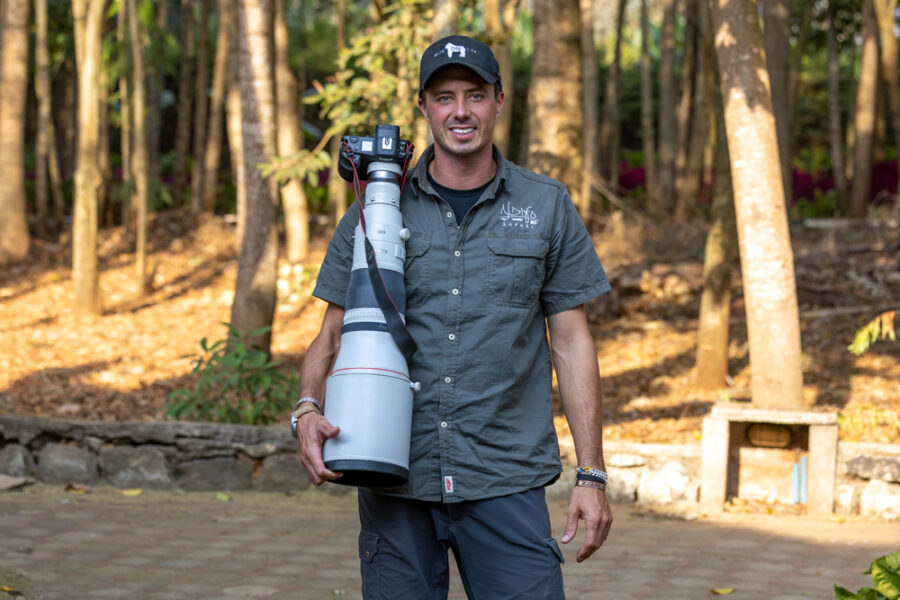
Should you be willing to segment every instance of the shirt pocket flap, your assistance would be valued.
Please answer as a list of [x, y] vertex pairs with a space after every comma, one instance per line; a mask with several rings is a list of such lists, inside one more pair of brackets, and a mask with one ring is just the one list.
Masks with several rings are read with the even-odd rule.
[[423, 235], [414, 233], [405, 243], [405, 249], [407, 258], [414, 258], [424, 255], [430, 247], [430, 236]]
[[516, 257], [537, 258], [542, 259], [546, 256], [549, 245], [549, 241], [538, 238], [494, 238], [488, 240], [489, 249], [495, 254], [506, 256]]
[[371, 563], [375, 558], [377, 554], [380, 536], [376, 534], [361, 532], [359, 538], [359, 557], [362, 562], [367, 563]]

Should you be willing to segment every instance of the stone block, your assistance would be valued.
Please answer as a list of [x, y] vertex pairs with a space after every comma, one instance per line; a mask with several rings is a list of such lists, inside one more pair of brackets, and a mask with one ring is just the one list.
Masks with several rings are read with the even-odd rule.
[[262, 468], [254, 479], [253, 488], [263, 491], [297, 491], [309, 488], [310, 482], [307, 474], [300, 461], [299, 454], [277, 454], [266, 457], [262, 462]]
[[701, 503], [701, 509], [708, 513], [717, 513], [723, 510], [727, 489], [730, 440], [730, 425], [728, 420], [708, 417], [703, 420], [702, 428]]
[[657, 465], [650, 465], [641, 476], [637, 490], [637, 499], [639, 503], [654, 504], [669, 504], [675, 502], [696, 502], [699, 489], [699, 483], [692, 478], [683, 464], [675, 461], [667, 461]]
[[889, 483], [881, 480], [873, 479], [864, 486], [860, 495], [860, 515], [885, 519], [900, 519], [900, 485]]
[[77, 446], [53, 443], [44, 446], [39, 453], [36, 474], [37, 479], [43, 482], [53, 484], [62, 484], [75, 483], [89, 485], [95, 485], [99, 479], [99, 471], [97, 457], [88, 450]]
[[16, 477], [27, 477], [34, 471], [35, 465], [34, 459], [26, 448], [18, 444], [9, 444], [0, 451], [0, 473]]
[[859, 509], [860, 495], [857, 486], [852, 484], [844, 483], [837, 486], [835, 494], [835, 513], [843, 515], [854, 515], [859, 513]]
[[209, 491], [246, 489], [251, 487], [253, 467], [251, 463], [230, 457], [215, 457], [213, 458], [193, 460], [180, 463], [173, 470], [177, 484], [180, 488], [190, 491]]
[[609, 480], [607, 487], [607, 497], [610, 503], [634, 503], [637, 498], [638, 487], [641, 476], [642, 469], [636, 468], [624, 468], [608, 467]]
[[625, 468], [640, 467], [646, 465], [647, 459], [643, 456], [631, 453], [612, 453], [606, 461], [606, 466], [611, 467]]
[[877, 479], [888, 482], [895, 483], [900, 483], [900, 459], [885, 457], [875, 458], [867, 456], [858, 456], [845, 463], [844, 469], [846, 474], [863, 479]]
[[171, 489], [174, 485], [170, 470], [165, 455], [157, 448], [125, 446], [104, 446], [99, 453], [99, 464], [102, 477], [112, 485], [121, 488]]

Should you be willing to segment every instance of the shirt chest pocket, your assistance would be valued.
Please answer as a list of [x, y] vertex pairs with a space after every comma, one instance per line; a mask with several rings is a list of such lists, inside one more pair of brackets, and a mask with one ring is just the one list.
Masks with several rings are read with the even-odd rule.
[[537, 302], [545, 274], [545, 258], [550, 244], [546, 240], [538, 238], [493, 238], [488, 240], [488, 249], [486, 276], [486, 292], [493, 302], [502, 306], [525, 308], [531, 307]]
[[431, 296], [431, 283], [430, 248], [431, 244], [430, 237], [424, 234], [413, 232], [410, 238], [406, 243], [406, 257], [404, 267], [404, 279], [407, 307], [414, 307], [423, 305]]

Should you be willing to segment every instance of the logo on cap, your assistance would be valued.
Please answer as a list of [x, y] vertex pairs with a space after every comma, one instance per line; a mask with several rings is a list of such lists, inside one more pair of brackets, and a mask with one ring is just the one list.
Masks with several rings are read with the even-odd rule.
[[466, 58], [466, 48], [462, 46], [456, 45], [452, 43], [448, 42], [445, 46], [445, 51], [447, 52], [448, 58], [453, 58], [454, 53], [458, 53], [461, 58]]

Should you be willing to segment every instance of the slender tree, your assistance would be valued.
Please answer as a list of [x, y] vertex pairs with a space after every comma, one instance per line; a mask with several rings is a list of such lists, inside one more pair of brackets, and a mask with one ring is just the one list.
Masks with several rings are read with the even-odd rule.
[[583, 218], [587, 217], [591, 210], [593, 190], [593, 180], [596, 175], [599, 162], [597, 138], [598, 134], [598, 64], [593, 35], [594, 13], [594, 0], [580, 0], [580, 29], [582, 60], [582, 102], [584, 113], [584, 127], [582, 141], [583, 168], [584, 172], [581, 179], [581, 197], [578, 209]]
[[641, 125], [645, 178], [645, 190], [646, 206], [648, 210], [657, 205], [658, 201], [658, 178], [656, 153], [652, 75], [652, 63], [650, 53], [649, 22], [647, 0], [641, 0], [641, 117]]
[[200, 19], [197, 38], [197, 71], [195, 101], [195, 115], [193, 121], [193, 146], [192, 150], [193, 162], [191, 185], [191, 211], [196, 212], [201, 211], [205, 171], [203, 165], [208, 123], [208, 84], [209, 80], [208, 49], [208, 28], [209, 0], [201, 0], [200, 11]]
[[[346, 210], [347, 185], [339, 175], [337, 158], [340, 152], [340, 138], [343, 133], [337, 131], [329, 146], [329, 152], [332, 158], [332, 162], [329, 173], [328, 186], [328, 196], [334, 212], [335, 224], [339, 222]], [[339, 57], [346, 47], [345, 35], [346, 0], [336, 0], [336, 16], [337, 29], [336, 34], [337, 54]], [[380, 19], [381, 11], [372, 11], [373, 18], [376, 22]], [[372, 7], [377, 7], [377, 3], [373, 3]]]
[[102, 35], [105, 0], [73, 0], [73, 13], [76, 25], [76, 52], [78, 57], [78, 146], [77, 150], [74, 193], [73, 247], [73, 275], [76, 311], [82, 313], [99, 313], [101, 309], [97, 244], [98, 222], [98, 210], [102, 181], [102, 175], [99, 163], [99, 102], [97, 94], [100, 84], [100, 71]]
[[[275, 6], [274, 33], [277, 110], [277, 150], [279, 155], [286, 155], [299, 151], [303, 146], [297, 111], [298, 101], [296, 80], [290, 68], [289, 59], [290, 40], [286, 12], [286, 0], [274, 0]], [[306, 258], [309, 244], [309, 217], [306, 194], [301, 181], [292, 177], [281, 189], [281, 199], [285, 217], [286, 247], [287, 258], [292, 263], [297, 263]]]
[[177, 103], [174, 178], [172, 196], [175, 206], [182, 207], [184, 200], [184, 192], [187, 170], [187, 159], [191, 137], [191, 117], [193, 102], [193, 71], [195, 55], [194, 44], [195, 33], [194, 20], [194, 0], [181, 0], [181, 17], [182, 25], [181, 48], [181, 58], [179, 62], [179, 82], [177, 94]]
[[28, 50], [29, 0], [4, 0], [0, 8], [0, 36], [2, 40], [2, 50], [0, 54], [0, 265], [20, 262], [27, 256], [30, 244], [30, 236], [27, 223], [25, 199], [25, 117], [28, 65]]
[[48, 11], [47, 0], [35, 0], [35, 91], [38, 102], [38, 109], [35, 146], [35, 215], [37, 232], [40, 237], [46, 236], [47, 229], [49, 197], [48, 192], [48, 180], [49, 154], [51, 150], [49, 143], [49, 126], [52, 121], [49, 53], [47, 37], [48, 33]]
[[[437, 40], [456, 33], [459, 19], [459, 4], [458, 0], [432, 0], [433, 12], [432, 30], [433, 34], [433, 39]], [[488, 20], [487, 7], [485, 7], [485, 19]]]
[[213, 72], [213, 79], [209, 103], [209, 120], [202, 165], [202, 210], [211, 213], [215, 211], [215, 197], [222, 142], [224, 100], [229, 71], [230, 33], [233, 28], [233, 0], [217, 0], [219, 18]]
[[763, 36], [767, 67], [771, 87], [772, 101], [775, 117], [779, 157], [786, 198], [789, 202], [792, 196], [791, 136], [791, 107], [792, 103], [791, 88], [791, 20], [792, 0], [763, 0], [761, 4], [763, 8], [764, 25]]
[[846, 172], [844, 158], [844, 147], [840, 100], [840, 68], [834, 19], [834, 7], [829, 6], [827, 18], [827, 59], [828, 63], [827, 72], [829, 139], [829, 146], [838, 207], [848, 206]]
[[503, 85], [505, 107], [495, 125], [494, 134], [494, 141], [505, 156], [510, 152], [510, 136], [512, 127], [513, 107], [515, 99], [515, 87], [512, 57], [512, 49], [511, 36], [515, 23], [517, 0], [484, 0], [484, 11], [485, 29], [489, 39], [489, 43], [498, 61]]
[[145, 108], [146, 100], [146, 73], [137, 11], [136, 0], [127, 0], [127, 7], [133, 79], [133, 148], [131, 170], [135, 183], [130, 201], [136, 210], [137, 219], [136, 226], [136, 273], [139, 291], [142, 295], [148, 293], [152, 286], [147, 268], [147, 223], [149, 166], [148, 157], [148, 142]]
[[239, 45], [238, 12], [241, 8], [240, 0], [225, 0], [231, 4], [232, 18], [230, 24], [228, 39], [229, 45], [227, 75], [226, 121], [232, 176], [236, 191], [236, 241], [238, 252], [245, 234], [247, 210], [247, 190], [244, 158], [242, 92], [241, 94], [240, 65], [241, 58]]
[[863, 0], [862, 33], [863, 45], [854, 119], [854, 141], [853, 174], [851, 185], [849, 215], [855, 217], [866, 217], [869, 198], [876, 116], [879, 66], [877, 35], [878, 35], [875, 13], [874, 0]]
[[747, 319], [751, 369], [751, 393], [754, 404], [768, 408], [796, 409], [804, 407], [802, 393], [802, 361], [796, 288], [783, 185], [778, 159], [777, 139], [762, 40], [755, 3], [751, 0], [715, 0], [713, 13], [727, 141], [730, 157]]
[[692, 111], [694, 102], [697, 46], [697, 28], [698, 0], [685, 0], [685, 13], [684, 40], [680, 76], [680, 95], [676, 111], [677, 144], [675, 154], [675, 191], [674, 198], [676, 215], [679, 211], [678, 204], [681, 190], [684, 186], [684, 178], [686, 174], [691, 131], [692, 127]]
[[[245, 230], [241, 239], [234, 299], [231, 315], [231, 324], [237, 331], [248, 332], [271, 326], [274, 315], [276, 295], [278, 244], [276, 203], [271, 182], [264, 179], [257, 165], [271, 161], [275, 155], [275, 102], [271, 69], [273, 63], [270, 50], [272, 13], [268, 0], [240, 0], [237, 13], [239, 49], [238, 56], [242, 122], [241, 126], [246, 194]], [[247, 345], [256, 346], [268, 353], [271, 345], [271, 331], [265, 331], [246, 338]]]
[[[895, 16], [898, 0], [873, 0], [878, 23], [880, 42], [881, 71], [886, 88], [890, 109], [895, 148], [900, 149], [900, 67], [898, 67], [898, 45], [895, 33]], [[898, 180], [898, 188], [894, 191], [900, 196], [900, 180]]]
[[529, 134], [527, 161], [529, 168], [562, 181], [573, 196], [573, 202], [578, 206], [580, 199], [580, 179], [583, 173], [581, 156], [579, 151], [583, 124], [581, 81], [581, 62], [578, 5], [578, 0], [536, 0], [534, 11], [534, 50], [531, 73], [531, 82], [528, 96]]
[[[117, 40], [120, 47], [129, 51], [123, 53], [125, 57], [123, 61], [129, 67], [122, 67], [119, 77], [120, 119], [120, 153], [122, 164], [122, 179], [125, 185], [129, 187], [133, 185], [132, 158], [132, 133], [131, 88], [128, 77], [132, 74], [130, 66], [131, 61], [128, 55], [130, 51], [130, 39], [127, 2], [122, 2], [117, 13]], [[123, 199], [121, 216], [122, 223], [126, 229], [130, 229], [132, 225], [133, 207], [130, 197], [130, 193]]]
[[619, 0], [618, 4], [613, 59], [609, 69], [605, 84], [603, 109], [603, 113], [600, 130], [600, 140], [604, 151], [600, 158], [601, 173], [613, 190], [618, 188], [619, 169], [620, 123], [620, 109], [619, 105], [620, 85], [621, 51], [625, 13], [627, 4], [626, 0]]
[[663, 0], [664, 12], [660, 42], [659, 87], [659, 108], [660, 112], [659, 123], [659, 185], [658, 206], [651, 207], [652, 214], [664, 214], [670, 211], [674, 202], [675, 170], [675, 157], [677, 142], [676, 113], [676, 89], [674, 77], [675, 42], [675, 32], [677, 5], [676, 0]]

